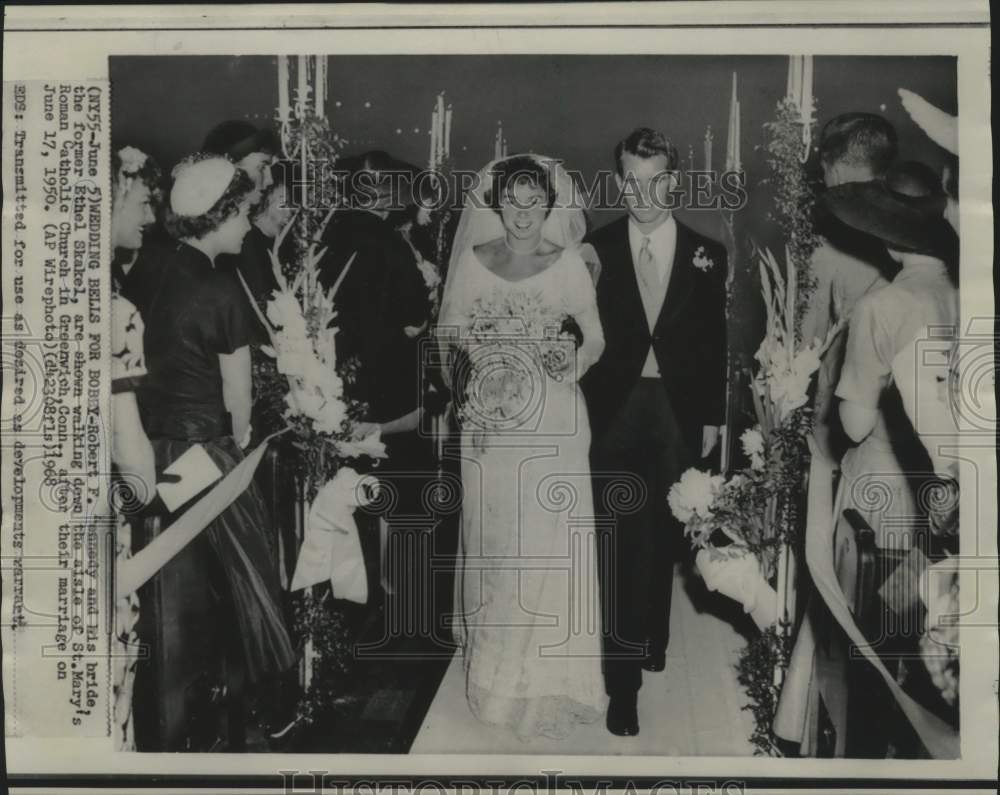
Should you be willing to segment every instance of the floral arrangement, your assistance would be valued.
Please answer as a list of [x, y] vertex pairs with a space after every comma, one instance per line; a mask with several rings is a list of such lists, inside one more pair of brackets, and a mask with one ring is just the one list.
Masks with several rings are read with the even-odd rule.
[[740, 436], [746, 465], [723, 476], [689, 469], [671, 489], [668, 500], [673, 513], [685, 526], [685, 534], [696, 551], [696, 563], [708, 587], [740, 601], [762, 631], [744, 650], [737, 666], [741, 683], [746, 686], [757, 726], [751, 739], [759, 753], [777, 754], [771, 725], [791, 645], [789, 607], [793, 588], [792, 557], [799, 543], [802, 479], [808, 463], [807, 436], [813, 426], [808, 394], [824, 353], [842, 328], [836, 326], [824, 340], [801, 340], [801, 320], [813, 287], [809, 270], [811, 255], [818, 241], [813, 229], [813, 196], [801, 159], [803, 135], [801, 114], [796, 103], [789, 97], [778, 103], [775, 120], [765, 124], [766, 150], [774, 193], [774, 214], [785, 240], [783, 265], [767, 248], [752, 247], [766, 314], [766, 329], [748, 382], [757, 423]]
[[[803, 144], [802, 115], [797, 103], [790, 97], [786, 97], [777, 103], [775, 119], [764, 124], [766, 140], [765, 147], [767, 161], [771, 174], [767, 181], [773, 188], [774, 209], [768, 217], [777, 223], [786, 242], [786, 264], [797, 274], [799, 302], [796, 311], [796, 326], [807, 306], [809, 298], [816, 286], [810, 271], [811, 256], [820, 241], [814, 229], [813, 216], [815, 198], [801, 159]], [[812, 109], [817, 109], [813, 98]]]
[[770, 250], [757, 251], [767, 319], [766, 333], [755, 358], [759, 366], [749, 382], [758, 425], [744, 432], [740, 440], [749, 465], [726, 478], [690, 468], [671, 489], [667, 499], [675, 516], [685, 524], [685, 533], [695, 549], [710, 550], [713, 559], [738, 557], [750, 554], [758, 559], [762, 574], [769, 579], [774, 573], [776, 549], [792, 541], [793, 523], [781, 520], [779, 498], [787, 494], [804, 469], [806, 451], [804, 438], [812, 423], [806, 404], [812, 379], [818, 369], [821, 358], [841, 327], [833, 328], [826, 339], [803, 344], [796, 342], [795, 321], [797, 303], [795, 268], [790, 268], [787, 281]]
[[751, 459], [751, 465], [727, 478], [692, 468], [686, 471], [669, 492], [668, 501], [674, 515], [685, 524], [685, 534], [695, 550], [708, 550], [714, 556], [729, 558], [751, 554], [759, 560], [763, 574], [768, 578], [774, 573], [775, 555], [778, 541], [769, 529], [769, 504], [778, 487], [771, 468], [766, 465], [766, 443], [758, 427], [746, 430], [741, 439], [744, 454]]
[[[269, 335], [271, 344], [260, 349], [274, 362], [255, 365], [258, 399], [271, 423], [279, 421], [291, 427], [297, 468], [307, 487], [307, 498], [312, 498], [320, 486], [331, 479], [346, 462], [361, 458], [380, 459], [386, 454], [377, 430], [361, 422], [366, 406], [345, 395], [345, 379], [350, 379], [350, 371], [337, 359], [334, 296], [339, 283], [325, 291], [319, 280], [319, 264], [327, 250], [320, 247], [320, 239], [335, 210], [305, 204], [300, 208], [279, 233], [269, 253], [278, 290], [274, 291], [262, 312], [248, 291], [248, 298]], [[333, 141], [326, 120], [308, 116], [296, 133], [303, 137], [298, 146], [307, 145], [309, 151], [335, 158], [339, 143]], [[292, 255], [282, 258], [283, 245], [290, 236]], [[352, 265], [352, 256], [344, 272]]]
[[562, 381], [576, 341], [567, 316], [555, 314], [543, 304], [538, 294], [522, 290], [496, 287], [492, 292], [476, 299], [470, 310], [471, 326], [463, 339], [465, 354], [465, 370], [458, 379], [462, 386], [457, 417], [464, 426], [484, 430], [498, 430], [518, 425], [535, 398], [541, 395], [540, 381], [543, 371], [556, 381]]
[[773, 254], [767, 249], [757, 249], [761, 285], [766, 311], [766, 330], [764, 338], [755, 356], [760, 368], [751, 382], [755, 411], [764, 433], [769, 435], [790, 420], [792, 414], [807, 403], [812, 377], [819, 368], [820, 359], [842, 328], [842, 323], [832, 328], [825, 339], [803, 342], [797, 332], [799, 309], [805, 302], [798, 290], [797, 268], [791, 263], [791, 252], [786, 248], [787, 282]]
[[[326, 252], [320, 240], [336, 209], [307, 199], [277, 235], [269, 255], [277, 286], [262, 310], [244, 283], [250, 303], [269, 335], [270, 342], [254, 360], [255, 408], [269, 430], [286, 426], [292, 431], [283, 437], [293, 452], [286, 459], [302, 486], [302, 497], [309, 502], [345, 466], [361, 460], [376, 462], [386, 454], [378, 429], [363, 421], [368, 407], [350, 396], [354, 363], [337, 359], [335, 297], [340, 281], [326, 290], [320, 282], [319, 266]], [[298, 704], [296, 718], [281, 734], [285, 734], [296, 724], [307, 725], [343, 702], [353, 645], [349, 606], [330, 599], [329, 586], [319, 585], [316, 590], [325, 594], [319, 598], [310, 588], [293, 600], [296, 612], [295, 630], [309, 651], [306, 662], [314, 676]], [[331, 132], [327, 120], [308, 113], [300, 121], [287, 127], [287, 147], [305, 162], [334, 162], [344, 142]], [[342, 273], [352, 266], [353, 255]]]
[[331, 604], [331, 592], [327, 584], [316, 588], [321, 595], [308, 592], [295, 606], [294, 627], [297, 635], [310, 638], [313, 648], [312, 670], [308, 689], [298, 706], [296, 722], [306, 726], [313, 724], [320, 718], [339, 713], [353, 705], [349, 695], [351, 676], [355, 668], [353, 630], [350, 612]]
[[736, 666], [739, 683], [745, 687], [751, 701], [742, 708], [753, 713], [755, 727], [750, 739], [755, 748], [754, 755], [780, 756], [781, 752], [771, 729], [771, 723], [777, 707], [780, 690], [773, 682], [772, 672], [776, 669], [785, 669], [790, 659], [792, 648], [791, 637], [782, 626], [768, 627], [747, 643]]

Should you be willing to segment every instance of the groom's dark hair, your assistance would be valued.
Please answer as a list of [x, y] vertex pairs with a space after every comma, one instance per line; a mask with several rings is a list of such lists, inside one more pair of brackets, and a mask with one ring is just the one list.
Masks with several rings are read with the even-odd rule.
[[662, 155], [666, 157], [667, 163], [666, 170], [671, 171], [677, 170], [679, 161], [678, 153], [676, 148], [663, 133], [652, 129], [643, 127], [636, 129], [617, 144], [614, 151], [615, 166], [619, 176], [624, 176], [621, 159], [623, 154], [627, 153], [644, 159]]

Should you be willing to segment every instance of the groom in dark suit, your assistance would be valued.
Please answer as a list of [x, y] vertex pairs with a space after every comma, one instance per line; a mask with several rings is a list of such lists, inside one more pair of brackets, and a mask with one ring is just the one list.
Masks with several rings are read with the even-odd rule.
[[670, 208], [671, 192], [677, 184], [678, 152], [662, 133], [641, 127], [615, 146], [615, 165], [628, 215], [593, 232], [587, 239], [598, 259], [597, 300], [606, 342], [604, 354], [582, 379], [591, 421], [591, 460], [598, 534], [604, 644], [604, 678], [610, 700], [606, 724], [613, 735], [630, 736], [638, 733], [637, 696], [643, 671], [663, 671], [669, 635], [669, 615], [674, 563], [683, 542], [683, 529], [668, 510], [667, 491], [686, 468], [707, 457], [716, 445], [725, 410], [726, 358], [725, 286], [727, 261], [725, 248], [675, 220]]

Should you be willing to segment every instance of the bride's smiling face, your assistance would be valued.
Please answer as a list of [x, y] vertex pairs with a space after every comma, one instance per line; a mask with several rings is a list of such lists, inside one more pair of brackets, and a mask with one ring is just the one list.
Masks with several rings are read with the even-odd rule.
[[542, 228], [548, 213], [545, 189], [527, 182], [519, 182], [507, 190], [500, 204], [500, 215], [508, 235], [519, 240], [530, 240], [541, 236]]

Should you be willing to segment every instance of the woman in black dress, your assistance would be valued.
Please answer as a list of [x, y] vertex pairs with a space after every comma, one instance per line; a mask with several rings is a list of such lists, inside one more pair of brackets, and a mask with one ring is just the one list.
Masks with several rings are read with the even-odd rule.
[[[250, 176], [221, 156], [194, 155], [176, 167], [166, 222], [169, 233], [177, 240], [158, 273], [145, 316], [145, 352], [148, 375], [139, 392], [140, 407], [160, 472], [195, 444], [201, 444], [224, 475], [243, 459], [242, 448], [250, 438], [251, 376], [249, 344], [254, 326], [245, 295], [232, 276], [214, 269], [217, 255], [238, 253], [249, 227], [248, 215], [255, 188]], [[225, 591], [223, 599], [232, 603], [247, 678], [253, 682], [288, 670], [297, 660], [283, 615], [274, 539], [267, 512], [257, 485], [253, 483], [204, 532], [217, 559]]]

